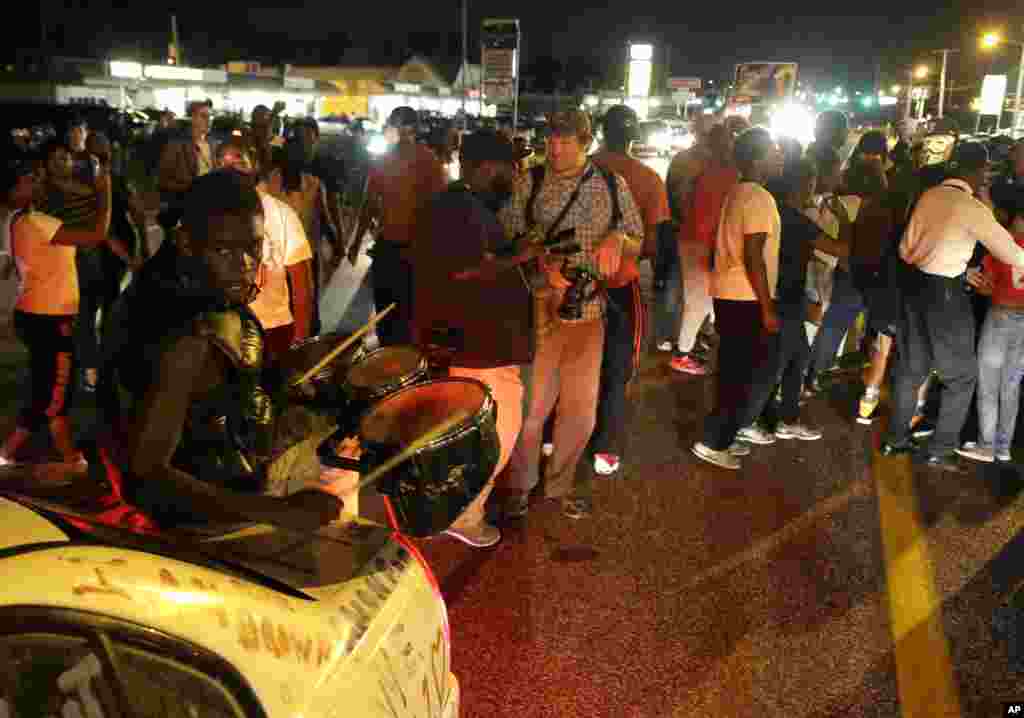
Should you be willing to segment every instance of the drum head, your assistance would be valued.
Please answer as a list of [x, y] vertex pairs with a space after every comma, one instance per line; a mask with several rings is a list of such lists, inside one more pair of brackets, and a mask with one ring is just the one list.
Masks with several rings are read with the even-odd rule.
[[[351, 335], [339, 334], [328, 334], [310, 338], [290, 348], [281, 359], [280, 363], [286, 377], [290, 381], [299, 377], [306, 371], [315, 365], [333, 349], [346, 340]], [[335, 375], [341, 367], [345, 366], [362, 348], [362, 342], [356, 342], [314, 376], [315, 379], [322, 379]]]
[[[360, 422], [360, 434], [364, 440], [380, 444], [404, 446], [420, 438], [425, 434], [448, 421], [457, 413], [464, 412], [469, 414], [463, 425], [470, 423], [472, 417], [477, 416], [488, 400], [488, 391], [482, 383], [466, 379], [441, 379], [435, 381], [406, 388], [386, 398], [372, 408]], [[459, 430], [457, 425], [438, 437], [442, 438]]]
[[368, 389], [389, 385], [414, 373], [421, 367], [424, 360], [423, 356], [416, 348], [407, 346], [382, 347], [369, 353], [361, 360], [354, 364], [348, 372], [347, 381], [351, 386], [362, 389]]

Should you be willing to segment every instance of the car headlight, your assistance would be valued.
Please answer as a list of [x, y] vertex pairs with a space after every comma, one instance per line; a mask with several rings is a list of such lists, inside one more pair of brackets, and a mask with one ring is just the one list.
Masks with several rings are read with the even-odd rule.
[[771, 131], [776, 138], [789, 137], [797, 140], [806, 145], [814, 140], [814, 118], [808, 109], [799, 105], [785, 105], [775, 112], [771, 119]]
[[377, 155], [386, 153], [388, 149], [388, 143], [386, 139], [383, 135], [376, 135], [370, 139], [367, 148], [370, 153]]

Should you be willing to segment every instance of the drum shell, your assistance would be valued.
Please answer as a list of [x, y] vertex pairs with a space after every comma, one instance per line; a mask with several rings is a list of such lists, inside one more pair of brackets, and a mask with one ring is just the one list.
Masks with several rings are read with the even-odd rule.
[[[422, 448], [409, 459], [396, 467], [377, 482], [377, 491], [390, 499], [399, 530], [404, 534], [415, 537], [427, 537], [439, 534], [449, 528], [483, 490], [498, 464], [500, 453], [500, 442], [496, 427], [497, 407], [490, 392], [485, 385], [470, 379], [442, 379], [408, 387], [400, 392], [411, 391], [447, 381], [463, 381], [478, 384], [485, 392], [485, 399], [477, 413], [445, 436]], [[400, 444], [367, 440], [360, 431], [366, 467], [379, 465], [404, 449]]]
[[362, 341], [358, 341], [343, 352], [307, 382], [314, 389], [315, 397], [309, 397], [301, 386], [290, 386], [291, 381], [299, 377], [325, 355], [329, 349], [321, 351], [309, 351], [314, 347], [323, 344], [332, 347], [336, 346], [348, 338], [345, 334], [327, 334], [309, 338], [291, 347], [281, 360], [285, 381], [289, 383], [288, 393], [291, 400], [300, 403], [307, 403], [341, 411], [346, 409], [349, 403], [344, 387], [344, 379], [350, 367], [364, 358], [367, 352]]
[[[421, 355], [415, 367], [403, 375], [397, 376], [386, 382], [371, 386], [362, 386], [354, 384], [347, 374], [343, 385], [345, 394], [358, 413], [363, 413], [375, 403], [392, 394], [407, 387], [422, 383], [429, 378], [429, 365], [426, 357]], [[350, 365], [349, 371], [364, 362], [368, 362], [388, 351], [390, 347], [382, 347], [365, 353]]]

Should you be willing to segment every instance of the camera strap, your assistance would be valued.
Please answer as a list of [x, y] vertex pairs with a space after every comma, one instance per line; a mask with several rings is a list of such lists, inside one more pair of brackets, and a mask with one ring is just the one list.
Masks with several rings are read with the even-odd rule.
[[[550, 241], [559, 225], [577, 200], [584, 184], [593, 176], [595, 171], [600, 172], [607, 184], [612, 208], [612, 213], [610, 229], [613, 229], [621, 223], [622, 217], [618, 191], [614, 175], [594, 163], [583, 175], [565, 205], [547, 231], [545, 239]], [[526, 210], [526, 218], [528, 226], [536, 223], [534, 212], [535, 201], [544, 179], [546, 169], [544, 165], [538, 165], [530, 169], [532, 184], [530, 195], [527, 201]]]

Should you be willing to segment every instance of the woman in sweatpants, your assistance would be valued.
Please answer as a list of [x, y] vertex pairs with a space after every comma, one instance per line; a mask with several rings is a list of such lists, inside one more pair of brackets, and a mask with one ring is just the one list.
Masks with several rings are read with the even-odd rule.
[[29, 400], [18, 416], [16, 427], [0, 448], [0, 465], [12, 463], [20, 450], [36, 430], [48, 427], [55, 446], [65, 463], [83, 462], [81, 454], [73, 445], [67, 415], [69, 386], [72, 368], [73, 329], [80, 301], [75, 263], [76, 248], [96, 246], [106, 241], [110, 222], [110, 178], [102, 174], [95, 179], [99, 208], [95, 227], [90, 230], [69, 230], [51, 216], [31, 211], [34, 183], [31, 167], [14, 157], [8, 157], [0, 170], [0, 200], [13, 210], [10, 227], [11, 251], [18, 277], [18, 297], [15, 305], [14, 324], [17, 335], [28, 350], [31, 376]]

